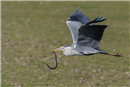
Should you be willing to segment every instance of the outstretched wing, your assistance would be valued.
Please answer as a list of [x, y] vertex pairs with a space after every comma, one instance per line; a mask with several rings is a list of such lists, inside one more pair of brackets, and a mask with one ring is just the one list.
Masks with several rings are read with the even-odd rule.
[[104, 17], [101, 18], [102, 15], [99, 16], [99, 17], [92, 21], [84, 25], [79, 28], [78, 39], [77, 45], [80, 46], [87, 46], [93, 48], [98, 48], [99, 43], [102, 38], [104, 30], [107, 26], [108, 25], [90, 25], [88, 24], [94, 23], [101, 22], [107, 19], [103, 19]]
[[68, 21], [77, 21], [83, 24], [85, 24], [89, 22], [90, 22], [89, 18], [82, 13], [81, 14], [81, 10], [79, 10], [79, 7], [68, 19]]
[[79, 10], [79, 7], [68, 19], [68, 21], [66, 23], [68, 26], [71, 32], [73, 40], [73, 43], [77, 43], [78, 35], [78, 28], [83, 25], [90, 22], [89, 18], [82, 13], [81, 14], [81, 10]]

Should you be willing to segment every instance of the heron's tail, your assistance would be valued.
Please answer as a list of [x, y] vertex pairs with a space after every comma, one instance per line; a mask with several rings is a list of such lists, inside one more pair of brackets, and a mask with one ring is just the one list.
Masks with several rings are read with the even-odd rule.
[[88, 23], [86, 24], [96, 23], [101, 22], [107, 20], [103, 18], [105, 17], [103, 16], [102, 18], [102, 13], [101, 15], [92, 21], [91, 21]]

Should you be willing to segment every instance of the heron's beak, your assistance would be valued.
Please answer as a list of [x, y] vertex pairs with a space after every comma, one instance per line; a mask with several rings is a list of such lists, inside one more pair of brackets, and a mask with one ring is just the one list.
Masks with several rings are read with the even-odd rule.
[[60, 48], [59, 48], [52, 50], [52, 52], [62, 51], [64, 49]]

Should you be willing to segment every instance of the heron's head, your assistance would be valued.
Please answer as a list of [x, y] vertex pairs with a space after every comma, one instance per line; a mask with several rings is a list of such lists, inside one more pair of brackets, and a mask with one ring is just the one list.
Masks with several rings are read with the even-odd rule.
[[65, 45], [59, 48], [55, 48], [57, 49], [52, 50], [53, 52], [62, 51], [66, 50], [66, 48], [70, 47], [67, 45]]

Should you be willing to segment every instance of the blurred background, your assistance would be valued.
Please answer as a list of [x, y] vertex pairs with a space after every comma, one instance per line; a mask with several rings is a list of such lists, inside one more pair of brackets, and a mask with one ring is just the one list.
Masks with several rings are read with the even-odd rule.
[[[2, 71], [1, 72], [1, 81], [2, 87], [18, 86], [21, 87], [37, 86], [41, 87], [46, 86], [58, 86], [58, 87], [62, 86], [69, 87], [67, 86], [76, 87], [82, 87], [80, 86], [88, 87], [92, 86], [115, 87], [129, 86], [130, 74], [128, 66], [129, 66], [129, 59], [130, 55], [129, 44], [130, 39], [129, 36], [129, 22], [130, 20], [129, 1], [85, 1], [27, 1], [1, 1], [1, 40], [2, 44], [1, 45], [2, 49], [1, 64]], [[107, 51], [109, 53], [119, 53], [123, 55], [123, 57], [117, 57], [98, 54], [90, 56], [75, 56], [67, 57], [61, 52], [57, 52], [58, 62], [58, 68], [54, 70], [51, 70], [44, 64], [47, 63], [51, 66], [55, 66], [54, 54], [51, 51], [56, 48], [60, 47], [64, 45], [72, 45], [72, 39], [70, 31], [66, 23], [69, 17], [79, 6], [81, 10], [91, 21], [97, 17], [101, 14], [103, 14], [107, 20], [99, 24], [108, 25], [104, 33], [104, 35], [99, 45], [100, 49]]]

